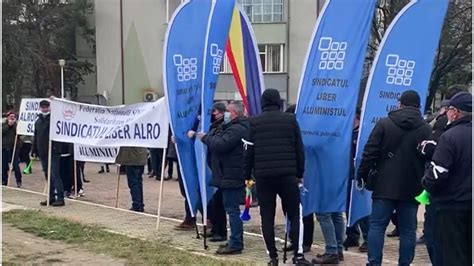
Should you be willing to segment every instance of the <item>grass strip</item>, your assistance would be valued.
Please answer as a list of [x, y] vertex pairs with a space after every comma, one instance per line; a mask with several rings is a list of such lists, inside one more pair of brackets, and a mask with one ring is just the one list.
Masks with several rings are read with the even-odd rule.
[[105, 231], [104, 228], [86, 225], [64, 219], [49, 216], [40, 211], [32, 210], [13, 210], [2, 214], [3, 222], [11, 225], [26, 232], [31, 233], [39, 237], [50, 240], [56, 240], [75, 245], [79, 247], [97, 254], [106, 254], [117, 258], [126, 259], [129, 265], [160, 265], [164, 264], [168, 265], [172, 264], [191, 265], [248, 265], [248, 263], [242, 263], [220, 260], [210, 257], [201, 256], [190, 252], [181, 250], [156, 242], [129, 237]]

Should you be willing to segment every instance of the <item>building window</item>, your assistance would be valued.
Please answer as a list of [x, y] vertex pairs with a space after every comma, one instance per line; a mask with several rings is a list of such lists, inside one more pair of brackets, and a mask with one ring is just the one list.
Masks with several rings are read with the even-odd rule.
[[[262, 71], [265, 73], [279, 73], [284, 72], [284, 44], [263, 44], [258, 46], [259, 54], [262, 67]], [[228, 74], [232, 73], [231, 66], [227, 57], [226, 54], [220, 69], [220, 73]]]
[[263, 72], [266, 73], [284, 72], [283, 62], [284, 60], [284, 53], [283, 44], [269, 44], [265, 45], [258, 45], [259, 53]]
[[239, 0], [239, 2], [243, 8], [251, 22], [254, 23], [260, 23], [283, 22], [283, 0]]

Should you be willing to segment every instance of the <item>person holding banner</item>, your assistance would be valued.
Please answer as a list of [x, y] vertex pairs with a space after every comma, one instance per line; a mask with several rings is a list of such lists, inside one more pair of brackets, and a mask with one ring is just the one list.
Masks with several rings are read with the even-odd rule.
[[367, 184], [366, 189], [373, 190], [372, 199], [372, 209], [368, 237], [368, 259], [369, 265], [381, 265], [383, 256], [384, 236], [387, 226], [394, 210], [396, 210], [400, 237], [400, 244], [399, 265], [408, 265], [412, 263], [415, 254], [418, 203], [414, 198], [422, 192], [421, 181], [424, 170], [424, 160], [417, 151], [417, 146], [431, 135], [431, 128], [423, 119], [420, 110], [420, 96], [415, 90], [404, 91], [399, 99], [399, 109], [389, 113], [387, 117], [378, 121], [373, 129], [365, 146], [359, 169], [357, 175], [359, 183], [361, 179]]
[[216, 253], [224, 255], [240, 254], [244, 248], [243, 241], [243, 223], [240, 217], [240, 212], [239, 201], [244, 195], [245, 182], [242, 162], [244, 153], [243, 152], [242, 139], [247, 138], [249, 127], [248, 123], [244, 117], [245, 107], [239, 100], [231, 103], [227, 106], [227, 110], [224, 114], [224, 123], [221, 130], [212, 134], [197, 133], [197, 137], [205, 144], [218, 161], [220, 173], [215, 172], [219, 187], [222, 192], [222, 196], [224, 208], [228, 216], [231, 229], [231, 235], [227, 244], [220, 246]]
[[[50, 177], [51, 179], [49, 193], [50, 205], [55, 206], [65, 206], [64, 197], [64, 187], [60, 175], [60, 163], [62, 144], [54, 141], [51, 144], [51, 162], [49, 162], [49, 151], [48, 151], [50, 143], [50, 103], [47, 99], [40, 102], [40, 115], [35, 123], [34, 136], [34, 140], [32, 150], [32, 157], [39, 156], [41, 161], [43, 170], [45, 174], [45, 178], [48, 179], [48, 163], [51, 163], [51, 172]], [[47, 201], [44, 201], [39, 204], [46, 207]]]
[[440, 137], [433, 155], [430, 167], [423, 179], [423, 186], [430, 194], [430, 200], [436, 204], [436, 211], [434, 215], [434, 223], [433, 232], [435, 232], [434, 253], [442, 252], [442, 256], [433, 261], [433, 265], [471, 265], [472, 237], [472, 114], [472, 95], [468, 92], [461, 92], [450, 98], [447, 112], [448, 124], [444, 132]]
[[10, 168], [8, 163], [11, 163], [15, 175], [17, 187], [20, 188], [22, 184], [22, 175], [19, 166], [19, 159], [18, 157], [21, 146], [21, 141], [17, 139], [16, 129], [17, 123], [16, 116], [14, 112], [8, 112], [6, 115], [6, 121], [2, 123], [2, 185], [7, 185]]
[[116, 163], [125, 166], [127, 180], [132, 200], [132, 206], [130, 210], [138, 212], [144, 212], [143, 191], [143, 181], [142, 176], [144, 172], [144, 167], [147, 162], [147, 149], [139, 147], [121, 147], [119, 152], [116, 158]]
[[290, 231], [292, 243], [299, 245], [294, 248], [293, 263], [299, 265], [310, 265], [311, 263], [304, 258], [301, 237], [302, 216], [301, 211], [299, 184], [302, 184], [305, 164], [304, 149], [299, 125], [294, 115], [281, 112], [282, 102], [278, 89], [266, 89], [262, 95], [261, 102], [263, 113], [250, 119], [250, 131], [249, 138], [244, 141], [246, 152], [244, 163], [245, 177], [249, 180], [252, 175], [256, 179], [257, 193], [262, 221], [262, 231], [268, 253], [270, 257], [269, 265], [278, 265], [278, 254], [275, 245], [274, 218], [275, 220], [276, 196], [280, 196], [282, 203], [287, 210], [288, 219], [291, 224]]

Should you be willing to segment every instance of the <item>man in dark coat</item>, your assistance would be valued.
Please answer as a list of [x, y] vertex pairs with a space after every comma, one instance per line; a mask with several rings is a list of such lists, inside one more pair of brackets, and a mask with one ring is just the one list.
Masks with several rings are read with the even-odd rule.
[[[436, 117], [430, 124], [432, 127], [432, 134], [429, 140], [423, 141], [419, 148], [420, 153], [425, 157], [426, 163], [425, 169], [429, 168], [438, 141], [441, 135], [445, 132], [448, 121], [447, 115], [446, 113], [449, 106], [449, 100], [458, 93], [467, 90], [464, 86], [458, 85], [452, 85], [447, 91], [445, 95], [446, 99], [441, 102], [441, 107]], [[426, 245], [431, 262], [435, 266], [442, 265], [442, 250], [435, 250], [435, 218], [437, 207], [436, 202], [432, 202], [425, 207], [425, 217], [423, 231], [423, 235], [420, 239], [424, 240]]]
[[[49, 132], [50, 122], [50, 103], [47, 99], [40, 102], [40, 114], [35, 123], [34, 136], [34, 141], [32, 147], [32, 156], [38, 155], [41, 161], [43, 170], [47, 179], [48, 173], [48, 153], [50, 136]], [[51, 151], [51, 172], [50, 176], [51, 178], [49, 192], [50, 205], [55, 206], [64, 206], [64, 188], [62, 180], [60, 176], [60, 162], [62, 147], [61, 143], [53, 141]], [[47, 205], [47, 200], [39, 203], [44, 206]]]
[[423, 180], [423, 185], [430, 194], [430, 199], [437, 207], [435, 218], [435, 242], [434, 251], [442, 253], [441, 261], [435, 261], [440, 265], [471, 265], [472, 237], [472, 115], [472, 95], [468, 92], [460, 92], [451, 98], [447, 112], [448, 124], [445, 131], [439, 139], [432, 160], [430, 168]]
[[429, 126], [422, 118], [420, 110], [420, 98], [417, 92], [409, 90], [403, 93], [399, 100], [400, 109], [389, 113], [387, 118], [379, 120], [372, 131], [364, 148], [363, 157], [358, 172], [358, 179], [367, 180], [370, 171], [376, 169], [378, 175], [371, 175], [373, 191], [372, 198], [373, 199], [368, 238], [368, 259], [370, 265], [378, 265], [382, 264], [384, 235], [392, 213], [396, 210], [400, 235], [400, 245], [399, 264], [408, 265], [413, 261], [416, 243], [416, 235], [418, 203], [413, 199], [422, 191], [421, 180], [424, 170], [424, 161], [417, 151], [417, 146], [431, 135], [431, 130]]
[[[220, 187], [220, 179], [222, 175], [222, 172], [220, 168], [220, 158], [219, 153], [215, 152], [208, 148], [208, 153], [207, 160], [212, 172], [212, 176], [211, 185], [217, 188], [209, 204], [212, 210], [212, 215], [210, 218], [212, 224], [212, 228], [211, 232], [212, 236], [209, 241], [213, 242], [226, 241], [227, 239], [227, 221], [225, 209], [223, 203], [222, 189]], [[216, 102], [213, 107], [211, 121], [211, 125], [207, 135], [211, 137], [219, 135], [222, 131], [222, 128], [224, 124], [224, 113], [226, 112], [226, 108], [225, 104], [221, 102]]]
[[231, 235], [227, 244], [219, 247], [216, 254], [239, 254], [243, 249], [243, 223], [240, 217], [240, 211], [239, 204], [240, 198], [244, 196], [244, 191], [245, 181], [243, 169], [243, 146], [242, 139], [247, 138], [249, 127], [247, 121], [243, 118], [245, 109], [241, 102], [236, 101], [229, 104], [224, 115], [224, 124], [221, 131], [217, 132], [213, 135], [201, 133], [198, 133], [198, 138], [210, 149], [211, 153], [215, 153], [217, 158], [219, 158], [219, 172], [213, 171], [216, 175], [213, 179], [217, 180], [217, 183], [222, 192], [224, 208], [229, 217], [229, 221], [231, 229]]
[[266, 89], [263, 94], [261, 102], [263, 113], [256, 117], [250, 119], [250, 135], [248, 139], [246, 157], [244, 162], [245, 166], [245, 175], [248, 180], [252, 175], [256, 179], [258, 200], [260, 205], [260, 213], [262, 220], [262, 230], [265, 242], [270, 258], [269, 265], [278, 265], [278, 256], [275, 244], [274, 222], [277, 194], [281, 199], [283, 204], [287, 210], [288, 219], [291, 224], [290, 233], [293, 244], [299, 243], [294, 249], [293, 263], [300, 265], [311, 264], [304, 257], [301, 243], [300, 226], [302, 226], [302, 220], [300, 208], [300, 193], [298, 184], [302, 182], [304, 170], [304, 149], [299, 126], [294, 114], [281, 112], [282, 101], [279, 92], [274, 89]]

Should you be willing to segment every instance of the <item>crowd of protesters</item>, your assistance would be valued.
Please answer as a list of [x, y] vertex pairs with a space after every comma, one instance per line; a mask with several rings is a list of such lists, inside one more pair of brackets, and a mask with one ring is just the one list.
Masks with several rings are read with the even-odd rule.
[[[301, 133], [295, 115], [295, 106], [290, 106], [284, 113], [279, 91], [272, 89], [265, 90], [261, 98], [262, 114], [251, 118], [246, 117], [244, 105], [239, 101], [215, 103], [212, 110], [211, 126], [206, 133], [198, 133], [196, 128], [189, 129], [187, 136], [203, 143], [207, 148], [207, 162], [212, 173], [211, 185], [217, 189], [207, 207], [210, 232], [204, 232], [211, 242], [225, 242], [215, 253], [223, 255], [241, 254], [244, 248], [243, 222], [240, 217], [240, 206], [244, 200], [244, 188], [252, 181], [256, 182], [254, 189], [259, 206], [263, 236], [269, 257], [268, 265], [278, 265], [279, 259], [274, 234], [277, 195], [281, 200], [283, 212], [290, 224], [289, 235], [290, 245], [283, 250], [293, 252], [293, 263], [298, 265], [321, 264], [337, 264], [344, 260], [344, 248], [357, 247], [360, 252], [368, 252], [368, 265], [382, 265], [384, 240], [388, 224], [392, 221], [396, 228], [386, 236], [400, 238], [399, 265], [410, 265], [415, 257], [418, 203], [414, 198], [425, 190], [429, 193], [430, 204], [426, 206], [423, 238], [433, 265], [467, 265], [471, 263], [472, 143], [472, 95], [463, 88], [456, 86], [449, 89], [439, 111], [425, 120], [420, 110], [421, 102], [418, 92], [407, 90], [399, 97], [399, 108], [377, 122], [363, 150], [362, 160], [356, 172], [352, 159], [348, 182], [353, 180], [360, 186], [372, 191], [372, 213], [348, 228], [342, 212], [311, 214], [302, 218], [300, 195], [305, 192], [303, 176], [305, 169], [305, 156]], [[74, 153], [72, 144], [52, 142], [51, 158], [48, 156], [50, 112], [48, 99], [40, 102], [41, 113], [35, 124], [34, 138], [16, 139], [16, 114], [11, 110], [6, 113], [2, 125], [3, 185], [7, 184], [9, 167], [13, 166], [17, 187], [22, 186], [22, 173], [19, 167], [20, 160], [29, 165], [30, 157], [39, 157], [46, 178], [48, 173], [48, 160], [51, 159], [50, 206], [64, 206], [64, 198], [72, 194]], [[145, 168], [148, 164], [148, 177], [161, 180], [164, 171], [162, 161], [166, 159], [167, 174], [164, 180], [171, 180], [176, 162], [180, 192], [184, 198], [185, 218], [175, 229], [182, 230], [195, 230], [196, 218], [191, 215], [181, 174], [174, 139], [170, 131], [167, 150], [132, 147], [121, 147], [116, 160], [127, 179], [132, 201], [131, 211], [144, 212], [143, 177]], [[303, 254], [311, 250], [315, 216], [319, 223], [325, 242], [325, 252], [311, 261], [306, 260]], [[355, 157], [361, 114], [361, 110], [357, 107], [352, 134], [352, 157]], [[78, 192], [84, 196], [83, 182], [88, 182], [84, 175], [84, 162], [77, 162]], [[100, 167], [99, 174], [110, 171], [108, 163]], [[18, 155], [13, 155], [15, 141]], [[230, 235], [226, 229], [229, 223]]]

